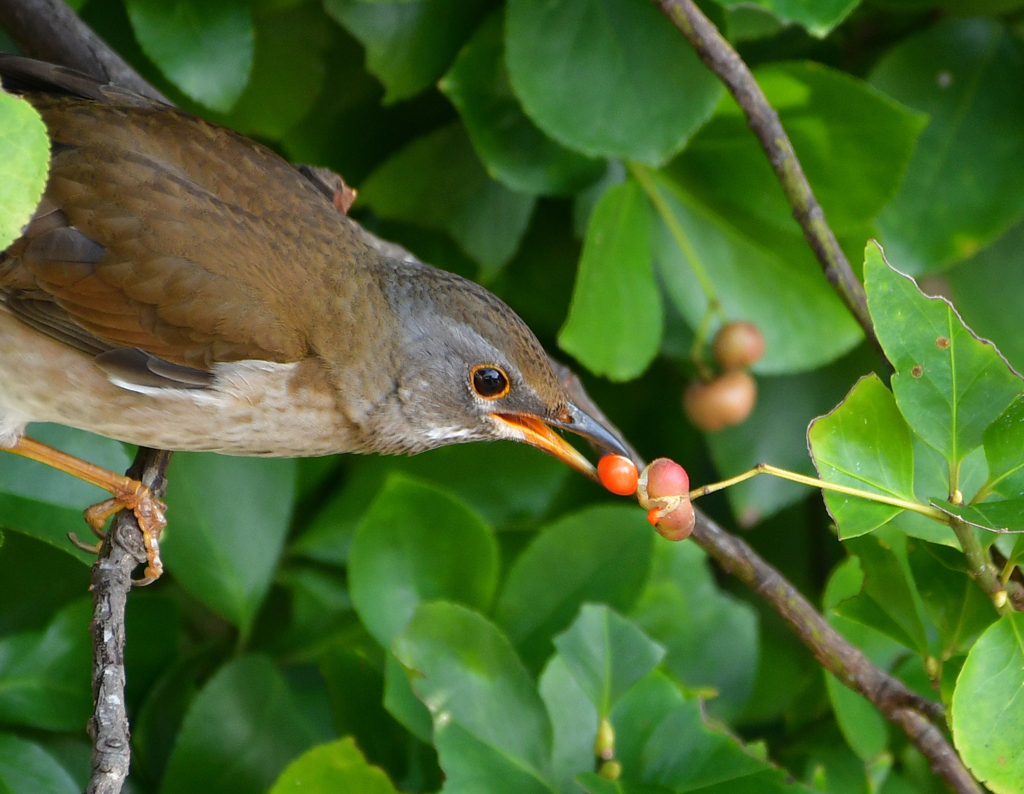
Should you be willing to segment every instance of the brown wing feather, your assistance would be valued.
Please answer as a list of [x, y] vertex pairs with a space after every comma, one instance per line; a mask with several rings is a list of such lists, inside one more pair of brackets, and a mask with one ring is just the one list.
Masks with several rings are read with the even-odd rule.
[[[74, 341], [68, 326], [81, 328], [78, 346], [99, 349], [135, 347], [175, 364], [208, 370], [215, 362], [255, 359], [283, 362], [298, 361], [309, 353], [311, 326], [316, 320], [309, 308], [329, 279], [325, 271], [353, 265], [344, 243], [352, 233], [338, 212], [308, 180], [270, 150], [211, 123], [148, 100], [126, 101], [123, 92], [89, 94], [80, 84], [59, 93], [33, 93], [45, 80], [34, 73], [24, 96], [39, 110], [55, 143], [45, 201], [23, 237], [0, 260], [0, 301], [27, 293], [53, 301], [54, 309], [34, 313], [37, 326], [51, 316], [55, 336]], [[321, 262], [320, 267], [302, 267], [308, 261]], [[8, 62], [0, 58], [0, 74]]]

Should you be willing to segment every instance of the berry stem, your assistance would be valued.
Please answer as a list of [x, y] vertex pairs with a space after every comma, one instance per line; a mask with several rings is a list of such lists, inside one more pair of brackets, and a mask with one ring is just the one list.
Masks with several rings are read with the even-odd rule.
[[761, 463], [750, 470], [729, 479], [691, 490], [689, 495], [691, 500], [726, 488], [752, 478], [760, 474], [766, 474], [807, 485], [905, 509], [924, 515], [940, 523], [949, 525], [950, 516], [935, 507], [912, 501], [829, 482], [793, 472], [765, 463]]

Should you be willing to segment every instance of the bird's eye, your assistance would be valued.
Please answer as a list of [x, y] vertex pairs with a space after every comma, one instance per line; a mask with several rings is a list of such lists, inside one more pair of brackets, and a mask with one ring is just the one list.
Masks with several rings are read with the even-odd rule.
[[509, 392], [510, 386], [508, 378], [501, 369], [492, 365], [477, 365], [471, 371], [471, 381], [473, 389], [478, 396], [488, 400], [493, 400], [502, 398]]

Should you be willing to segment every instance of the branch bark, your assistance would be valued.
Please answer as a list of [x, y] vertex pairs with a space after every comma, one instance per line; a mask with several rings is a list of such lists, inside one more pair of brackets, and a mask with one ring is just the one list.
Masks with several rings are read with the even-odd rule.
[[[87, 728], [93, 743], [90, 778], [85, 794], [119, 794], [130, 769], [130, 731], [125, 699], [125, 613], [132, 572], [146, 557], [141, 533], [132, 511], [121, 511], [111, 526], [90, 574], [94, 614], [89, 628], [93, 640], [92, 685], [95, 709]], [[103, 81], [114, 83], [151, 98], [168, 101], [101, 40], [62, 0], [0, 0], [0, 24], [26, 55], [75, 69]], [[166, 488], [165, 471], [172, 453], [141, 448], [127, 474], [149, 486], [156, 496], [162, 496]]]
[[775, 112], [744, 61], [692, 0], [654, 0], [660, 8], [685, 36], [707, 67], [722, 80], [747, 117], [748, 125], [760, 142], [793, 210], [794, 217], [823, 269], [825, 275], [862, 327], [869, 340], [880, 350], [868, 311], [865, 292], [831, 230], [808, 182], [789, 139]]

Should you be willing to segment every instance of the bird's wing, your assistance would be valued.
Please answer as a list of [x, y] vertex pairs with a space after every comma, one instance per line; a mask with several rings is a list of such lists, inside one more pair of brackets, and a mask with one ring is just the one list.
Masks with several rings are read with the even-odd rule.
[[[77, 73], [21, 59], [0, 57], [4, 86], [22, 93], [42, 114], [52, 140], [51, 170], [43, 202], [21, 238], [0, 255], [0, 301], [31, 327], [130, 371], [155, 358], [174, 366], [156, 374], [179, 383], [211, 369], [216, 362], [256, 359], [278, 362], [298, 361], [308, 353], [309, 304], [323, 285], [323, 274], [304, 265], [313, 257], [329, 257], [338, 250], [338, 238], [353, 234], [335, 207], [307, 179], [268, 149], [211, 123], [125, 91], [98, 85]], [[146, 358], [115, 352], [128, 347], [145, 352]], [[149, 378], [160, 364], [143, 367]]]

